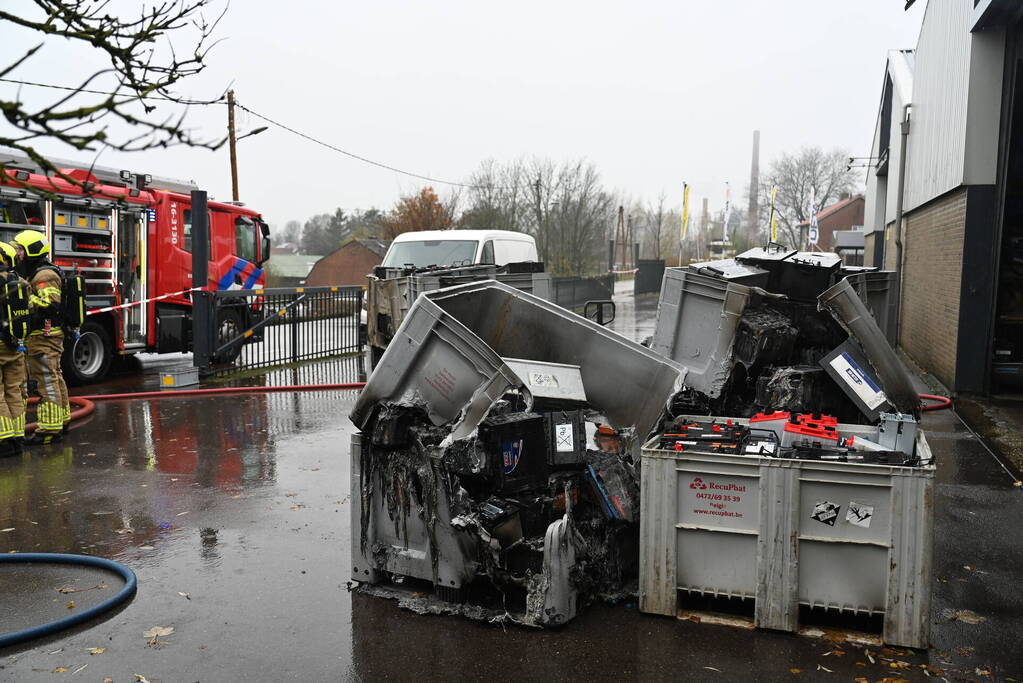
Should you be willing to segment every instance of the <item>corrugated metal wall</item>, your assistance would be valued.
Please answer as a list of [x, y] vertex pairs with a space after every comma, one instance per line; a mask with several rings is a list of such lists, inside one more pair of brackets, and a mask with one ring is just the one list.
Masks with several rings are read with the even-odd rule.
[[913, 95], [912, 127], [908, 150], [905, 198], [905, 210], [909, 211], [962, 184], [964, 180], [965, 154], [970, 66], [972, 2], [965, 0], [929, 0], [916, 52]]

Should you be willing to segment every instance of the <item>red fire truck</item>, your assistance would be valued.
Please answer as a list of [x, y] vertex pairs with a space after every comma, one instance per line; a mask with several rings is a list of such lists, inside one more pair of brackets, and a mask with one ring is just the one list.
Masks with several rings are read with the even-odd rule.
[[[67, 270], [77, 270], [87, 279], [87, 309], [120, 308], [88, 316], [78, 339], [65, 341], [64, 368], [67, 381], [80, 384], [98, 381], [106, 375], [114, 358], [142, 352], [165, 353], [191, 351], [191, 190], [198, 189], [194, 184], [104, 168], [81, 169], [69, 162], [55, 161], [60, 170], [83, 185], [72, 184], [55, 175], [48, 175], [25, 158], [0, 150], [6, 170], [0, 176], [0, 240], [9, 241], [19, 231], [28, 228], [45, 232], [50, 241], [53, 261]], [[261, 267], [270, 257], [269, 229], [260, 214], [239, 204], [209, 201], [210, 248], [209, 289], [263, 288], [265, 275]], [[221, 315], [221, 340], [247, 329], [260, 314], [258, 310], [234, 306]]]

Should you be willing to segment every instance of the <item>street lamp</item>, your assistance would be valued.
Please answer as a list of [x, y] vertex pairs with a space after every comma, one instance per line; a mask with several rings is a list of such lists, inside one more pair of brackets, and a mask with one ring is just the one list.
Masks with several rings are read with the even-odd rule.
[[236, 133], [234, 116], [235, 100], [233, 89], [228, 91], [227, 95], [228, 115], [229, 146], [232, 188], [232, 200], [236, 202], [239, 201], [236, 145], [238, 140], [264, 132], [268, 128], [265, 126], [259, 127], [237, 138]]

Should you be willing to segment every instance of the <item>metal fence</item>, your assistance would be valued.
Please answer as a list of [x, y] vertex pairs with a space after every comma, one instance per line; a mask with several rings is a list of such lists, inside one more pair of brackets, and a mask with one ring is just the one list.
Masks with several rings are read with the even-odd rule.
[[564, 308], [572, 309], [582, 307], [589, 301], [600, 300], [609, 300], [613, 298], [614, 288], [614, 274], [589, 278], [573, 277], [556, 277], [552, 279], [553, 301]]
[[197, 362], [203, 374], [223, 375], [246, 370], [274, 367], [306, 360], [334, 357], [361, 352], [364, 342], [360, 327], [363, 292], [361, 287], [309, 287], [305, 288], [279, 288], [259, 290], [230, 290], [213, 292], [204, 299], [210, 309], [210, 328], [203, 333], [196, 327], [196, 348], [205, 340], [209, 351], [206, 355], [197, 353]]

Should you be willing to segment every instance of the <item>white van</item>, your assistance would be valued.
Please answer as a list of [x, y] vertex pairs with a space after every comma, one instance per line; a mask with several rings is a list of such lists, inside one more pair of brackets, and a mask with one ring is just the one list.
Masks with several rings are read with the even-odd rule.
[[534, 237], [518, 232], [494, 230], [445, 230], [408, 232], [399, 235], [393, 240], [384, 257], [382, 266], [401, 268], [409, 265], [419, 268], [434, 266], [462, 266], [475, 264], [502, 265], [520, 262], [534, 262], [539, 260]]

